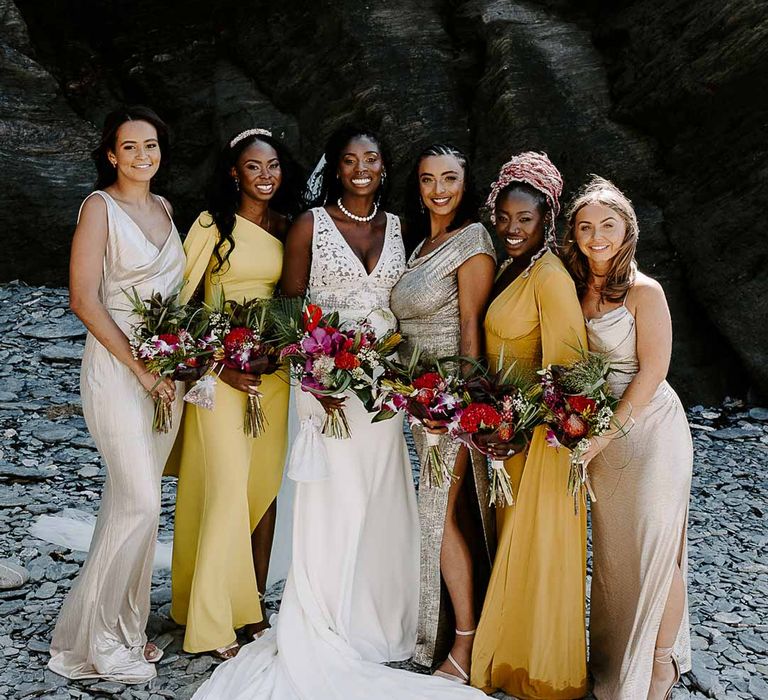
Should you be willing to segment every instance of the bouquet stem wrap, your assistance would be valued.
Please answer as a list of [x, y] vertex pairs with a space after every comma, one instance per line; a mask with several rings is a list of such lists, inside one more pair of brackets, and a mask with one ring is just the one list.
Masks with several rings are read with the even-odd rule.
[[154, 405], [153, 428], [156, 432], [167, 433], [171, 430], [173, 423], [172, 404], [167, 402], [160, 398], [154, 399]]
[[346, 439], [350, 438], [350, 431], [348, 422], [343, 408], [338, 408], [326, 413], [321, 432], [325, 436], [337, 439]]
[[440, 448], [441, 435], [424, 430], [427, 444], [427, 449], [426, 462], [424, 471], [427, 486], [432, 487], [443, 488], [445, 484], [450, 482], [453, 476], [452, 471], [444, 459], [441, 453]]
[[265, 415], [261, 402], [261, 397], [264, 395], [257, 391], [255, 394], [249, 394], [244, 418], [243, 428], [246, 435], [253, 437], [259, 437], [264, 431], [268, 422]]
[[512, 488], [511, 479], [505, 467], [505, 463], [503, 460], [491, 459], [490, 489], [490, 498], [489, 505], [502, 506], [511, 506], [515, 504]]

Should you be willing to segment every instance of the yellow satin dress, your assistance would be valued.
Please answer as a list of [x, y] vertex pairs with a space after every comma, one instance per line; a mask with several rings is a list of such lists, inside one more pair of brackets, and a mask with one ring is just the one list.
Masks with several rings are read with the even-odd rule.
[[[227, 646], [236, 640], [235, 629], [262, 619], [251, 545], [251, 534], [279, 491], [287, 446], [288, 379], [283, 373], [262, 376], [262, 406], [267, 419], [266, 431], [255, 439], [244, 434], [242, 425], [248, 396], [217, 380], [214, 409], [208, 410], [187, 403], [182, 428], [166, 472], [179, 474], [175, 521], [172, 568], [172, 619], [186, 627], [183, 650], [194, 653]], [[205, 303], [213, 302], [215, 289], [222, 286], [226, 298], [238, 301], [271, 297], [282, 272], [283, 244], [250, 220], [237, 216], [233, 234], [235, 247], [224, 269], [214, 274], [213, 249], [219, 234], [209, 215], [203, 212], [191, 228], [184, 244], [187, 260], [183, 301], [193, 295], [202, 279]]]
[[[586, 581], [586, 505], [582, 502], [577, 515], [568, 489], [569, 451], [550, 447], [545, 442], [546, 430], [542, 425], [535, 430], [528, 451], [505, 462], [513, 484], [515, 505], [497, 510], [498, 547], [473, 649], [471, 684], [490, 693], [498, 689], [519, 699], [579, 699], [587, 693], [585, 612]], [[579, 348], [587, 348], [584, 320], [573, 282], [558, 256], [548, 251], [535, 263], [527, 277], [518, 277], [490, 304], [484, 324], [487, 355], [493, 368], [503, 348], [505, 362], [533, 372], [549, 364], [567, 363], [579, 356]]]

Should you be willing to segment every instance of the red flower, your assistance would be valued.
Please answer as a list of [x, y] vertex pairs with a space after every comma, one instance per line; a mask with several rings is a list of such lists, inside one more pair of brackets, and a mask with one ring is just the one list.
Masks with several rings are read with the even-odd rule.
[[499, 413], [494, 407], [488, 404], [475, 402], [470, 404], [462, 413], [460, 420], [461, 429], [469, 433], [475, 433], [482, 429], [490, 430], [494, 430], [499, 427], [501, 420]]
[[317, 328], [322, 317], [322, 309], [318, 306], [310, 303], [303, 312], [303, 322], [305, 331], [310, 332]]
[[223, 342], [225, 350], [227, 354], [240, 350], [245, 343], [253, 340], [254, 336], [253, 331], [245, 327], [237, 327], [230, 330], [226, 335]]
[[340, 369], [347, 370], [352, 370], [360, 366], [360, 361], [356, 356], [344, 350], [343, 350], [337, 354], [335, 358], [335, 366]]
[[418, 390], [418, 391], [414, 398], [419, 403], [425, 405], [430, 405], [434, 400], [437, 394], [436, 390], [431, 388], [423, 388]]
[[586, 421], [581, 416], [576, 413], [571, 413], [562, 424], [563, 429], [568, 438], [577, 439], [583, 438], [587, 434], [589, 427]]
[[175, 345], [179, 343], [179, 339], [178, 335], [174, 334], [160, 334], [158, 337], [159, 340], [169, 345]]
[[566, 401], [572, 410], [584, 414], [587, 410], [594, 411], [597, 404], [596, 400], [583, 395], [571, 395], [566, 397]]
[[435, 390], [441, 381], [441, 376], [436, 372], [428, 372], [413, 380], [413, 387], [417, 389], [422, 389], [426, 388]]
[[504, 442], [508, 442], [512, 438], [513, 434], [512, 427], [508, 423], [504, 423], [499, 426], [497, 433], [500, 441]]

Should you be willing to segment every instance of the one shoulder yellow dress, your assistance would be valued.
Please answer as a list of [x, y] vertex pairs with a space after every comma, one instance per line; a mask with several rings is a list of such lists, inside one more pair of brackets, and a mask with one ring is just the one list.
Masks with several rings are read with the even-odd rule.
[[[187, 404], [181, 432], [166, 472], [179, 471], [172, 564], [172, 618], [186, 627], [183, 650], [194, 653], [224, 647], [236, 640], [235, 629], [262, 620], [250, 536], [279, 491], [287, 443], [288, 380], [280, 373], [262, 376], [262, 406], [268, 422], [265, 432], [255, 439], [244, 434], [242, 425], [248, 396], [218, 380], [213, 411]], [[238, 216], [233, 232], [234, 250], [221, 271], [211, 274], [216, 261], [212, 252], [219, 234], [209, 214], [203, 213], [192, 226], [184, 244], [187, 260], [183, 301], [193, 294], [202, 279], [206, 303], [212, 302], [217, 287], [222, 287], [226, 298], [238, 301], [271, 297], [282, 272], [283, 246], [279, 240], [249, 220]]]
[[[473, 650], [471, 684], [488, 692], [503, 689], [505, 693], [521, 699], [567, 699], [583, 697], [587, 691], [585, 613], [586, 543], [586, 504], [575, 515], [573, 499], [568, 492], [569, 451], [550, 447], [545, 442], [546, 429], [542, 426], [535, 430], [528, 451], [505, 462], [513, 484], [516, 505], [498, 509], [498, 547]], [[484, 322], [486, 349], [492, 367], [503, 350], [505, 361], [516, 361], [519, 368], [535, 371], [549, 364], [567, 363], [579, 356], [579, 348], [587, 347], [584, 321], [573, 281], [555, 253], [547, 252], [534, 264], [528, 276], [515, 279], [490, 305]]]

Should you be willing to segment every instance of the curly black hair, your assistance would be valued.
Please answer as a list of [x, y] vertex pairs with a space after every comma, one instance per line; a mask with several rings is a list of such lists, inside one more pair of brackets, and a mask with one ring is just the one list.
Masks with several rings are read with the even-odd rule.
[[[356, 138], [365, 137], [377, 144], [384, 168], [385, 173], [391, 173], [389, 151], [386, 144], [376, 131], [362, 125], [346, 124], [335, 130], [329, 138], [324, 149], [325, 163], [321, 175], [321, 186], [318, 194], [314, 195], [308, 189], [305, 193], [305, 200], [308, 208], [322, 206], [329, 202], [335, 202], [342, 194], [342, 186], [337, 176], [337, 172], [342, 154], [349, 143]], [[382, 182], [377, 192], [376, 199], [378, 205], [383, 208], [386, 204], [389, 192], [389, 185], [390, 177], [385, 177]]]
[[284, 215], [291, 221], [301, 210], [301, 195], [304, 184], [303, 174], [298, 164], [284, 144], [278, 139], [270, 135], [262, 134], [253, 134], [238, 141], [232, 146], [228, 144], [221, 150], [208, 185], [206, 197], [206, 208], [212, 219], [211, 225], [215, 224], [219, 235], [213, 251], [216, 262], [212, 273], [221, 271], [234, 249], [235, 245], [232, 233], [236, 222], [236, 213], [240, 203], [240, 192], [231, 174], [242, 152], [256, 141], [266, 143], [276, 151], [280, 164], [282, 175], [282, 182], [269, 203], [270, 208]]

